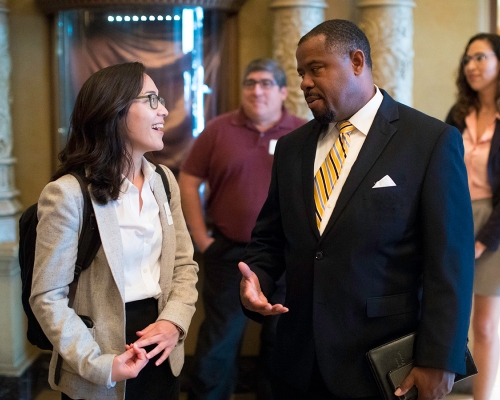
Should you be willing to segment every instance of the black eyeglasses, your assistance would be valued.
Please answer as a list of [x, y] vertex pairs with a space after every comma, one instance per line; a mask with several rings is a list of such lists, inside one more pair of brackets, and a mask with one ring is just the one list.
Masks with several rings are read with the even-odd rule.
[[158, 103], [165, 107], [165, 100], [157, 95], [153, 93], [154, 94], [150, 94], [142, 96], [138, 96], [137, 99], [143, 98], [147, 98], [149, 99], [150, 107], [153, 109], [157, 109], [158, 107]]
[[258, 84], [260, 85], [262, 89], [268, 90], [275, 86], [277, 83], [276, 81], [269, 79], [253, 80], [255, 79], [245, 79], [243, 82], [243, 88], [248, 89], [252, 89]]
[[481, 53], [476, 53], [472, 55], [467, 55], [462, 58], [462, 66], [464, 67], [468, 65], [471, 60], [475, 60], [473, 61], [477, 63], [481, 63], [483, 62], [488, 58], [493, 55], [495, 55], [496, 54], [492, 52], [490, 53], [485, 53], [479, 52]]

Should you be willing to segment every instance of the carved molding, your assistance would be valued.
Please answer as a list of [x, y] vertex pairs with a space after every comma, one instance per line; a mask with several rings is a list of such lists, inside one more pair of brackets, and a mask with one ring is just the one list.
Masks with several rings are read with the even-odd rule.
[[206, 9], [219, 9], [238, 12], [246, 0], [36, 0], [37, 4], [41, 7], [43, 11], [50, 14], [60, 11], [72, 9], [93, 8], [108, 6], [129, 6], [134, 5], [138, 6], [153, 5], [190, 6], [200, 6]]
[[8, 32], [7, 13], [0, 13], [0, 158], [10, 156], [12, 147], [12, 139], [11, 130], [12, 128], [10, 112], [10, 92], [9, 87], [10, 80], [11, 64], [8, 46]]
[[292, 7], [313, 7], [326, 8], [327, 6], [324, 0], [273, 0], [269, 8]]
[[287, 76], [288, 88], [288, 96], [285, 104], [289, 111], [293, 114], [306, 119], [312, 119], [312, 115], [305, 101], [300, 86], [301, 81], [297, 74], [296, 58], [295, 55], [297, 44], [301, 37], [317, 25], [324, 21], [324, 11], [322, 7], [301, 7], [274, 8], [274, 14], [273, 55], [275, 60], [278, 61], [285, 71]]
[[14, 169], [15, 159], [11, 157], [12, 145], [12, 124], [10, 112], [11, 95], [10, 94], [10, 82], [11, 62], [8, 45], [8, 22], [6, 9], [1, 8], [5, 3], [0, 0], [0, 32], [0, 243], [14, 241], [17, 239], [17, 224], [18, 214], [22, 207], [16, 197], [19, 195], [19, 191], [15, 188], [14, 175]]
[[373, 0], [360, 2], [360, 19], [359, 26], [365, 33], [370, 41], [373, 66], [373, 75], [375, 84], [384, 89], [398, 101], [408, 105], [412, 105], [413, 85], [413, 60], [414, 56], [413, 45], [413, 17], [412, 12], [413, 2], [407, 1], [378, 1], [377, 3], [390, 4], [385, 6], [378, 5], [371, 7], [366, 6], [367, 3], [373, 4]]
[[359, 8], [365, 7], [376, 6], [399, 6], [414, 7], [415, 5], [414, 1], [412, 0], [359, 0], [358, 5]]

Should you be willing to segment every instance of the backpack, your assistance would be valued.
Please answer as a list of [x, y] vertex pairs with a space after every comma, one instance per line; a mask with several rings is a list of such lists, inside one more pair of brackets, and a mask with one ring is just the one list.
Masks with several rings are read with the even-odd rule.
[[[19, 262], [21, 270], [22, 290], [22, 303], [28, 322], [27, 337], [30, 343], [44, 350], [52, 350], [52, 345], [44, 333], [31, 308], [29, 302], [31, 291], [32, 282], [38, 219], [37, 214], [38, 204], [36, 203], [26, 209], [19, 219]], [[77, 259], [75, 265], [75, 276], [73, 281], [70, 285], [69, 298], [69, 307], [72, 307], [80, 274], [84, 270], [90, 266], [101, 244], [101, 241], [89, 193], [86, 185], [82, 177], [76, 173], [71, 173], [78, 181], [82, 191], [84, 203], [83, 210], [83, 218], [81, 232], [79, 237]]]
[[[19, 262], [21, 270], [22, 290], [22, 303], [28, 322], [27, 337], [30, 343], [44, 350], [52, 350], [53, 346], [44, 333], [31, 308], [29, 301], [31, 293], [36, 240], [38, 219], [37, 212], [38, 204], [36, 203], [26, 209], [19, 219]], [[84, 203], [82, 227], [78, 243], [77, 259], [75, 265], [74, 279], [69, 288], [68, 300], [68, 306], [72, 307], [79, 279], [81, 272], [89, 267], [101, 245], [101, 240], [91, 200], [86, 183], [78, 173], [70, 172], [78, 181], [82, 191]], [[161, 176], [169, 204], [171, 199], [170, 187], [165, 173], [161, 167], [157, 166], [156, 171]]]

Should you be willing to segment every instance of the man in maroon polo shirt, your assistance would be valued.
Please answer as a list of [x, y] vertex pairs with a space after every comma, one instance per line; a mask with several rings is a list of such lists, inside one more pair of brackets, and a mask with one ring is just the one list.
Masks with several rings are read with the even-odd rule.
[[[199, 332], [189, 396], [190, 400], [206, 399], [223, 400], [230, 398], [236, 384], [237, 368], [236, 362], [246, 324], [246, 318], [241, 310], [239, 298], [239, 284], [241, 277], [237, 264], [243, 257], [245, 245], [250, 241], [251, 232], [268, 192], [275, 145], [280, 137], [303, 125], [306, 121], [289, 114], [283, 104], [287, 96], [286, 75], [277, 63], [268, 59], [256, 59], [247, 66], [244, 76], [240, 108], [209, 121], [206, 128], [197, 139], [182, 167], [179, 178], [183, 211], [194, 241], [204, 260], [204, 283], [202, 294], [204, 302], [205, 318]], [[267, 359], [274, 340], [276, 318], [269, 318], [264, 321], [261, 337], [260, 371], [263, 377], [268, 366]], [[206, 211], [212, 226], [212, 235], [207, 228], [198, 189], [205, 180], [209, 185], [209, 194], [206, 204]], [[270, 398], [270, 391], [263, 389], [261, 399]], [[279, 302], [284, 300], [284, 286], [275, 294], [282, 298]]]

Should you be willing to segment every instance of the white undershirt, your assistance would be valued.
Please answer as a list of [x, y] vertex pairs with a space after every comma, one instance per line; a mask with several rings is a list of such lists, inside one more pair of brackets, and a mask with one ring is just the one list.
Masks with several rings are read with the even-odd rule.
[[[346, 158], [343, 164], [339, 178], [336, 183], [325, 208], [319, 230], [321, 236], [331, 216], [341, 191], [353, 165], [357, 158], [383, 99], [383, 96], [378, 87], [374, 85], [376, 90], [375, 94], [370, 101], [351, 117], [349, 121], [355, 128], [350, 135], [350, 147]], [[339, 131], [336, 126], [337, 122], [329, 124], [325, 130], [320, 135], [318, 139], [314, 168], [314, 175], [316, 174], [339, 135]]]
[[[122, 185], [120, 197], [114, 203], [117, 215], [123, 247], [123, 263], [125, 283], [125, 303], [153, 297], [158, 298], [162, 292], [159, 285], [160, 271], [160, 259], [162, 240], [162, 229], [159, 217], [159, 208], [153, 193], [156, 174], [148, 161], [144, 157], [141, 166], [145, 179], [141, 193], [126, 177]], [[144, 203], [139, 211], [139, 195]]]

